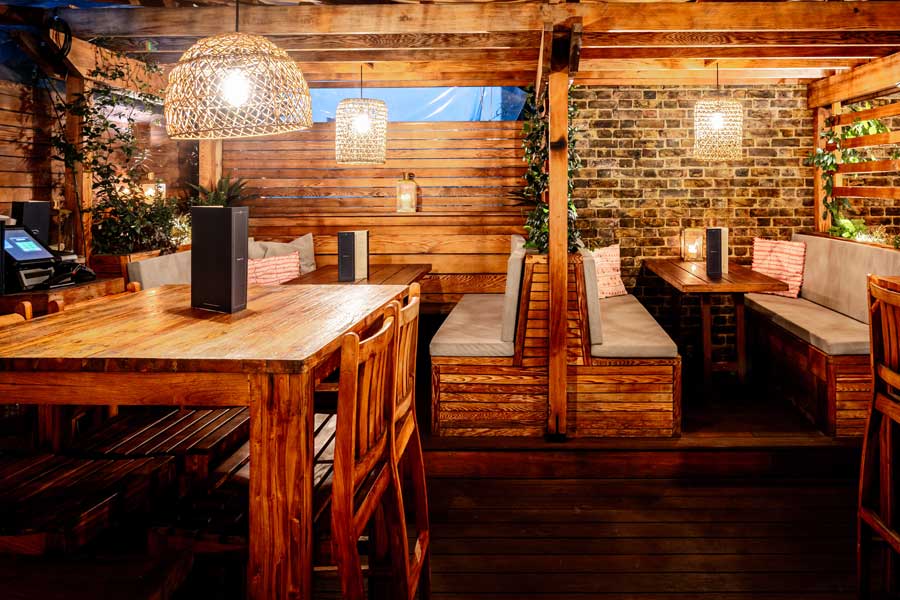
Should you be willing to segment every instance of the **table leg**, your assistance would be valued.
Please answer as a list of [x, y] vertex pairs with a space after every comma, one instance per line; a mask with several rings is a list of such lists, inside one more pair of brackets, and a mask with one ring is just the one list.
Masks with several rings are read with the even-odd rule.
[[248, 583], [249, 598], [257, 600], [309, 600], [312, 596], [312, 564], [313, 548], [312, 521], [314, 433], [313, 428], [313, 376], [309, 373], [259, 376], [251, 404], [251, 451]]
[[737, 364], [738, 377], [741, 384], [745, 384], [747, 380], [747, 346], [746, 335], [744, 294], [736, 293], [732, 295], [735, 308]]
[[712, 383], [712, 327], [711, 304], [711, 294], [699, 294], [701, 303], [702, 333], [703, 357], [703, 373], [704, 379], [703, 386], [708, 389]]

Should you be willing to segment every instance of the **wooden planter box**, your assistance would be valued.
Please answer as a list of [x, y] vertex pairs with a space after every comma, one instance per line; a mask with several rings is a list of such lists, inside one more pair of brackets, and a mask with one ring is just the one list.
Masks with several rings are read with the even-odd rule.
[[[131, 263], [160, 256], [167, 253], [161, 250], [153, 250], [124, 255], [92, 254], [89, 263], [90, 268], [96, 273], [99, 278], [106, 278], [123, 277], [127, 284], [128, 280], [127, 266]], [[191, 246], [188, 244], [179, 247], [175, 252], [180, 252], [190, 250]]]

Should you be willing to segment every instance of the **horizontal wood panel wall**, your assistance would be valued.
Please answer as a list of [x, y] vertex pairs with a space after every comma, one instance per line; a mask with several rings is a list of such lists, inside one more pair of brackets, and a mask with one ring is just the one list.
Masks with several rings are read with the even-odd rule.
[[52, 121], [49, 115], [49, 106], [32, 87], [0, 80], [0, 214], [9, 214], [12, 200], [50, 200], [52, 179], [49, 142], [49, 132]]
[[[395, 122], [389, 123], [387, 163], [378, 166], [338, 165], [334, 159], [334, 124], [316, 124], [311, 130], [275, 137], [228, 141], [223, 143], [223, 173], [247, 179], [254, 198], [245, 204], [250, 207], [250, 235], [258, 239], [288, 240], [311, 231], [315, 236], [318, 266], [336, 264], [336, 232], [364, 228], [370, 232], [370, 262], [394, 264], [431, 263], [433, 272], [423, 281], [423, 299], [431, 310], [445, 310], [465, 293], [503, 293], [510, 234], [523, 233], [524, 210], [511, 195], [522, 188], [524, 171], [521, 122], [439, 122], [419, 123]], [[396, 182], [407, 172], [414, 173], [419, 187], [418, 213], [396, 213]]]

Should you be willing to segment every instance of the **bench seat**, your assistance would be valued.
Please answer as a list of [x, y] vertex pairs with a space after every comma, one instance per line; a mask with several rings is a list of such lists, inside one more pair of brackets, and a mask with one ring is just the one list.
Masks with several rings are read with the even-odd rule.
[[599, 358], [673, 358], [679, 355], [677, 346], [636, 297], [630, 294], [601, 299], [599, 303], [602, 335], [602, 344], [591, 344], [591, 356]]
[[789, 298], [776, 295], [752, 293], [745, 296], [746, 307], [766, 317], [776, 324], [829, 355], [861, 355], [869, 353], [869, 334], [868, 325], [857, 320], [803, 298]]
[[504, 296], [497, 294], [468, 294], [462, 297], [433, 338], [430, 344], [430, 353], [435, 356], [484, 357], [511, 357], [514, 353], [514, 343], [502, 341], [501, 336], [504, 306]]

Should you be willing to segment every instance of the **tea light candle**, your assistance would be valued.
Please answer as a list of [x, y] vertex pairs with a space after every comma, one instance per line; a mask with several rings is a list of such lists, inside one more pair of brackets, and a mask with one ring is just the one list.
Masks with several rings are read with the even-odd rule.
[[686, 261], [702, 261], [705, 259], [704, 252], [704, 244], [705, 230], [701, 228], [685, 228], [682, 232], [682, 245], [681, 249], [682, 259]]

